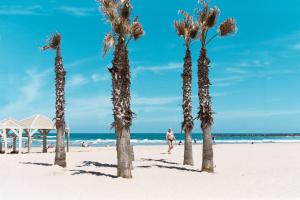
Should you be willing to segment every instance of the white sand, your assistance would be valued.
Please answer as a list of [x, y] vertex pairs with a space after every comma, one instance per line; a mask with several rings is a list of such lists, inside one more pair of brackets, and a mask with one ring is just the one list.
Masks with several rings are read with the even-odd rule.
[[68, 167], [64, 169], [52, 165], [54, 158], [54, 153], [43, 154], [36, 153], [17, 155], [0, 155], [0, 200], [26, 199], [31, 200], [44, 200], [53, 199], [57, 200], [118, 199], [173, 199], [226, 199], [230, 200], [239, 199], [300, 199], [300, 144], [227, 144], [227, 145], [214, 145], [216, 170], [216, 174], [200, 173], [199, 169], [201, 165], [201, 145], [194, 146], [195, 167], [189, 167], [181, 165], [183, 157], [183, 146], [176, 146], [171, 155], [166, 154], [166, 146], [143, 146], [135, 147], [135, 168], [133, 172], [134, 178], [130, 180], [115, 178], [116, 170], [115, 166], [116, 160], [116, 153], [114, 147], [89, 149], [90, 152], [78, 152], [78, 148], [67, 154]]

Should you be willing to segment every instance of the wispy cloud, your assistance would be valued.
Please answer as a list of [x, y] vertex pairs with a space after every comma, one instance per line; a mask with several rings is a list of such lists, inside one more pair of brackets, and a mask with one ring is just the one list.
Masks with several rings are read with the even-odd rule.
[[100, 56], [89, 56], [91, 57], [80, 58], [82, 59], [75, 60], [70, 63], [65, 64], [66, 69], [67, 68], [74, 67], [83, 66], [90, 62], [96, 61], [99, 60]]
[[15, 98], [7, 104], [2, 107], [1, 112], [1, 116], [6, 118], [12, 115], [17, 115], [17, 117], [23, 116], [25, 114], [35, 114], [32, 112], [47, 112], [47, 108], [50, 106], [40, 106], [39, 107], [40, 103], [37, 103], [38, 99], [42, 98], [44, 94], [41, 90], [43, 88], [45, 80], [49, 73], [49, 71], [37, 72], [33, 70], [28, 70], [26, 74], [28, 78], [28, 82], [17, 89]]
[[69, 6], [62, 6], [56, 9], [59, 10], [67, 14], [83, 17], [81, 16], [88, 16], [92, 14], [96, 11], [98, 10], [95, 8], [85, 8]]
[[43, 14], [42, 10], [43, 10], [42, 6], [38, 5], [26, 6], [13, 6], [3, 5], [1, 6], [0, 7], [0, 15], [41, 15]]
[[220, 112], [216, 114], [216, 118], [223, 119], [242, 118], [248, 118], [265, 117], [281, 116], [294, 115], [300, 115], [300, 110], [275, 110], [271, 111], [261, 110], [236, 110], [234, 111]]
[[93, 81], [94, 82], [98, 82], [110, 80], [110, 76], [106, 73], [107, 74], [102, 75], [95, 73], [94, 74], [93, 73], [91, 77]]
[[142, 66], [138, 67], [133, 70], [133, 76], [136, 76], [137, 74], [145, 72], [160, 73], [167, 71], [177, 70], [182, 68], [182, 63], [172, 62], [171, 62], [164, 65], [160, 65], [148, 66]]
[[269, 78], [275, 76], [286, 74], [290, 74], [294, 72], [293, 71], [288, 69], [283, 69], [285, 70], [267, 70], [269, 71], [263, 70], [258, 70], [250, 72], [243, 74], [236, 74], [222, 78], [218, 78], [212, 79], [212, 84], [217, 87], [223, 87], [235, 85], [239, 83], [240, 82], [246, 81], [250, 79], [254, 79]]
[[0, 8], [0, 15], [47, 15], [56, 13], [57, 11], [63, 13], [75, 16], [79, 16], [82, 17], [91, 15], [97, 11], [97, 9], [92, 7], [86, 7], [86, 8], [71, 6], [61, 6], [57, 8], [53, 7], [44, 7], [40, 5], [26, 5], [28, 6], [22, 5], [1, 5]]
[[229, 68], [226, 68], [226, 72], [238, 74], [247, 74], [250, 72], [245, 70], [244, 69], [231, 67], [227, 67]]
[[298, 44], [291, 45], [291, 48], [295, 50], [300, 50], [300, 43], [296, 43]]
[[67, 86], [70, 87], [79, 86], [84, 85], [88, 83], [88, 81], [83, 75], [79, 74], [72, 76], [70, 80], [67, 82]]

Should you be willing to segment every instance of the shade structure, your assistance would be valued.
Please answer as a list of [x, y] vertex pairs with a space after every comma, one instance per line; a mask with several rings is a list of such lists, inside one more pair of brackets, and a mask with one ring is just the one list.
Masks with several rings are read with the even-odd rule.
[[8, 119], [1, 120], [0, 123], [1, 124], [3, 128], [10, 129], [23, 129], [25, 125], [21, 122], [17, 120], [12, 118], [8, 118]]
[[[13, 132], [14, 136], [14, 146], [15, 148], [16, 138], [17, 136], [19, 139], [19, 153], [21, 153], [22, 145], [22, 135], [23, 131], [26, 133], [28, 140], [27, 142], [28, 152], [30, 152], [31, 146], [31, 139], [34, 134], [38, 132], [40, 132], [43, 137], [43, 152], [47, 152], [47, 137], [48, 133], [52, 130], [56, 130], [55, 120], [51, 120], [46, 116], [39, 114], [37, 114], [19, 121], [14, 119], [7, 119], [0, 121], [0, 138], [4, 140], [4, 151], [6, 154], [7, 148], [7, 138], [9, 137], [8, 133], [9, 131]], [[69, 138], [70, 130], [67, 126], [65, 130], [65, 131], [67, 139], [67, 151], [69, 151]], [[0, 153], [2, 150], [2, 142], [1, 140], [0, 147]]]
[[50, 130], [54, 130], [55, 128], [55, 123], [47, 117], [43, 115], [37, 114], [25, 119], [19, 121], [23, 124], [24, 124], [27, 129], [34, 130], [41, 129]]
[[[16, 148], [16, 142], [15, 138], [18, 137], [19, 141], [19, 144], [18, 153], [21, 153], [22, 151], [22, 134], [25, 125], [18, 121], [14, 119], [10, 118], [9, 119], [5, 119], [1, 121], [0, 120], [0, 125], [2, 132], [2, 134], [1, 135], [4, 140], [4, 151], [6, 154], [7, 150], [7, 135], [8, 131], [12, 131], [15, 136], [14, 139], [14, 143], [13, 145], [14, 149], [15, 152]], [[2, 144], [1, 145], [2, 147]]]

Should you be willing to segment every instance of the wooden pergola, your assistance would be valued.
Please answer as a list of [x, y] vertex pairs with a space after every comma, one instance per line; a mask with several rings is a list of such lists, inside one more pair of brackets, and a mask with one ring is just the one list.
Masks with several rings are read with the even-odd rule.
[[[21, 153], [22, 151], [22, 138], [23, 132], [25, 132], [27, 139], [27, 148], [28, 154], [31, 150], [31, 148], [32, 138], [34, 134], [39, 133], [42, 135], [43, 141], [43, 148], [42, 152], [47, 154], [47, 136], [50, 131], [55, 130], [56, 130], [55, 122], [51, 120], [47, 117], [43, 115], [39, 114], [35, 115], [19, 121], [13, 119], [5, 120], [0, 121], [0, 138], [3, 138], [4, 142], [4, 153], [8, 152], [7, 151], [7, 138], [11, 135], [9, 134], [13, 134], [13, 144], [14, 148], [13, 152], [17, 151], [16, 150], [15, 145], [16, 147], [16, 139], [18, 136], [19, 140], [19, 151], [17, 152]], [[65, 132], [67, 143], [67, 152], [69, 152], [69, 147], [70, 129], [66, 127], [66, 134]], [[0, 141], [0, 152], [2, 152], [2, 141]]]

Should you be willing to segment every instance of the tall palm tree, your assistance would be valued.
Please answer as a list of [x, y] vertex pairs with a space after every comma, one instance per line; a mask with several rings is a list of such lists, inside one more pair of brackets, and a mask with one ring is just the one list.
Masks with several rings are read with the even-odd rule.
[[56, 85], [56, 125], [57, 133], [56, 144], [55, 165], [58, 165], [62, 167], [66, 167], [66, 154], [64, 142], [65, 126], [65, 78], [66, 72], [63, 67], [63, 63], [61, 53], [61, 36], [59, 33], [55, 33], [48, 41], [48, 44], [41, 49], [44, 50], [51, 49], [56, 51], [55, 63]]
[[199, 107], [200, 109], [197, 116], [201, 121], [201, 126], [203, 134], [203, 150], [202, 167], [202, 171], [214, 173], [213, 150], [213, 146], [211, 132], [213, 121], [213, 112], [211, 106], [211, 97], [209, 93], [209, 88], [211, 84], [209, 78], [209, 67], [210, 61], [207, 55], [207, 51], [206, 46], [217, 36], [225, 37], [230, 34], [235, 33], [236, 29], [236, 24], [234, 18], [229, 18], [219, 26], [217, 33], [212, 36], [213, 37], [208, 38], [208, 32], [216, 25], [218, 16], [220, 11], [217, 7], [209, 8], [208, 3], [204, 0], [199, 0], [199, 1], [203, 8], [198, 14], [198, 21], [200, 29], [200, 37], [201, 45], [200, 56], [198, 60], [198, 87]]
[[185, 134], [184, 153], [184, 158], [183, 165], [193, 165], [192, 139], [191, 135], [194, 124], [192, 114], [192, 60], [190, 48], [191, 42], [197, 37], [199, 28], [196, 22], [194, 22], [192, 17], [186, 12], [182, 10], [178, 11], [184, 16], [184, 20], [179, 21], [175, 21], [174, 25], [177, 32], [178, 36], [183, 37], [186, 50], [184, 59], [183, 74], [182, 72], [183, 86], [182, 85], [183, 93], [183, 102], [182, 106], [183, 112], [183, 117], [184, 119], [181, 127]]
[[114, 50], [114, 54], [112, 62], [112, 66], [109, 70], [112, 77], [112, 100], [114, 121], [111, 126], [115, 129], [117, 154], [117, 176], [125, 178], [132, 178], [132, 172], [131, 174], [132, 165], [130, 141], [130, 128], [132, 123], [133, 113], [130, 104], [131, 100], [130, 91], [130, 70], [127, 47], [128, 43], [133, 39], [136, 40], [140, 38], [144, 33], [141, 25], [138, 21], [138, 17], [135, 17], [132, 21], [130, 18], [132, 8], [130, 0], [98, 0], [101, 6], [101, 9], [112, 28], [111, 32], [106, 34], [103, 44], [103, 50], [104, 56], [112, 47]]

